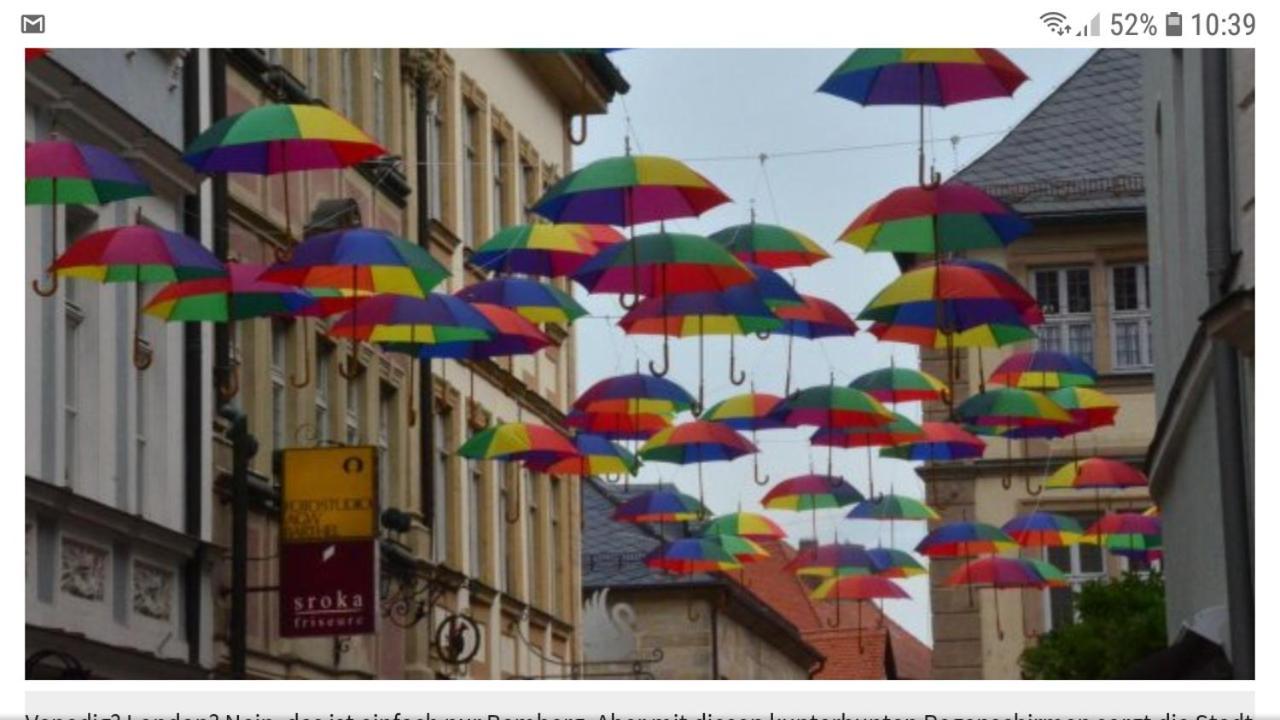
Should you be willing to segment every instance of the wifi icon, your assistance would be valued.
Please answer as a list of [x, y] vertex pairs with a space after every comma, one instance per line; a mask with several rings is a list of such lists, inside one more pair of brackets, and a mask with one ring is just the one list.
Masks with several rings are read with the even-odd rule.
[[1048, 28], [1059, 35], [1063, 35], [1070, 32], [1071, 28], [1066, 22], [1066, 17], [1063, 13], [1052, 11], [1044, 13], [1040, 17], [1042, 23]]

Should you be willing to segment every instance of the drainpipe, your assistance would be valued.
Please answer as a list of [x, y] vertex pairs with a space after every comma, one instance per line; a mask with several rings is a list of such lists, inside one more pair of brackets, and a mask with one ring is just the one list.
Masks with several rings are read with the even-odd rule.
[[[1254, 611], [1251, 534], [1248, 498], [1248, 481], [1245, 469], [1240, 380], [1237, 354], [1227, 343], [1213, 339], [1212, 356], [1220, 486], [1222, 504], [1225, 556], [1232, 665], [1237, 679], [1254, 679]], [[1232, 181], [1230, 155], [1231, 141], [1231, 80], [1229, 51], [1224, 49], [1202, 50], [1205, 105], [1206, 235], [1211, 307], [1225, 296], [1233, 261]]]
[[[204, 385], [202, 374], [202, 326], [198, 323], [185, 323], [183, 327], [183, 377], [184, 397], [183, 434], [184, 533], [197, 539], [196, 554], [185, 563], [182, 572], [185, 631], [188, 647], [188, 662], [198, 666], [200, 661], [202, 579], [205, 554], [202, 540], [203, 464], [202, 452], [204, 419], [202, 402]], [[186, 57], [183, 68], [183, 122], [184, 145], [189, 143], [200, 133], [200, 53], [192, 48]], [[201, 237], [201, 193], [197, 192], [183, 196], [183, 232], [190, 237]]]
[[719, 635], [718, 630], [719, 598], [715, 598], [710, 604], [711, 663], [712, 680], [720, 680], [721, 676], [719, 666]]
[[[423, 522], [434, 529], [434, 461], [436, 454], [434, 430], [434, 382], [429, 361], [419, 361], [419, 416], [418, 420], [419, 444], [423, 451], [420, 463], [420, 505]], [[426, 68], [422, 67], [416, 78], [415, 120], [416, 152], [416, 208], [419, 244], [425, 248], [429, 246], [430, 228], [429, 173], [430, 149], [428, 145], [428, 103], [429, 84]]]

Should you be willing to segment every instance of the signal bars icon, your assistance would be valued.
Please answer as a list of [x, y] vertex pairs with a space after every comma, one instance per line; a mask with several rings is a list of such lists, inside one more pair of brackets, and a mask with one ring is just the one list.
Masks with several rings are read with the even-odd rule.
[[1049, 30], [1061, 36], [1071, 34], [1077, 36], [1098, 36], [1100, 32], [1100, 13], [1094, 15], [1086, 25], [1081, 27], [1073, 33], [1071, 25], [1067, 23], [1067, 16], [1061, 12], [1051, 11], [1041, 15], [1040, 20]]

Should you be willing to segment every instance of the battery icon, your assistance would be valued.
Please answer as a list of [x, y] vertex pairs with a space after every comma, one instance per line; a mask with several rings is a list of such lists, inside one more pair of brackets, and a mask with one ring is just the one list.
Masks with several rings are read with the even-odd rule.
[[1172, 37], [1178, 37], [1182, 36], [1182, 17], [1180, 13], [1176, 12], [1169, 12], [1166, 17], [1166, 35]]

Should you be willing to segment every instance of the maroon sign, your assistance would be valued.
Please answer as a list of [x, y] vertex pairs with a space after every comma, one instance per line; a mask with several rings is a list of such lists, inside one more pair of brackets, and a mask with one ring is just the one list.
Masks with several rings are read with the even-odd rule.
[[336, 636], [374, 633], [377, 604], [375, 540], [350, 540], [312, 543], [286, 543], [281, 545], [280, 580], [280, 636], [287, 637]]

